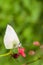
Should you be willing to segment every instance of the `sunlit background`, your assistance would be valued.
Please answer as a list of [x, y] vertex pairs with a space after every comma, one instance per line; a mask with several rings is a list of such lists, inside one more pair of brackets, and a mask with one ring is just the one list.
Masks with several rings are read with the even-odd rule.
[[[0, 0], [0, 54], [2, 54], [7, 52], [9, 51], [5, 49], [3, 40], [6, 28], [7, 24], [9, 24], [13, 27], [17, 34], [24, 48], [25, 46], [26, 50], [27, 51], [25, 51], [27, 56], [25, 57], [27, 58], [20, 57], [17, 59], [15, 59], [9, 56], [5, 57], [1, 57], [0, 60], [0, 65], [16, 65], [14, 64], [18, 65], [22, 65], [26, 63], [24, 62], [27, 62], [37, 59], [38, 57], [39, 56], [43, 53], [39, 51], [36, 50], [39, 50], [39, 47], [36, 47], [31, 44], [35, 41], [39, 41], [42, 45], [43, 43], [43, 0]], [[29, 56], [28, 54], [29, 50], [35, 50], [40, 54], [36, 54], [35, 56]], [[40, 60], [34, 63], [30, 64], [27, 65], [43, 65], [43, 60]]]

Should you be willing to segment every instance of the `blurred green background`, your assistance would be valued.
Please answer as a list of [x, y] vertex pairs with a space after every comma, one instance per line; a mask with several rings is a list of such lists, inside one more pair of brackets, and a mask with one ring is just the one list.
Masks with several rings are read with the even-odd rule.
[[[26, 63], [24, 62], [28, 63], [27, 62], [37, 59], [38, 57], [39, 56], [43, 54], [39, 48], [33, 46], [32, 43], [35, 41], [39, 41], [42, 45], [43, 43], [43, 0], [0, 0], [0, 54], [2, 54], [7, 52], [9, 51], [5, 49], [3, 40], [6, 28], [7, 24], [9, 24], [14, 28], [17, 33], [20, 40], [24, 48], [25, 46], [26, 50], [27, 51], [25, 51], [27, 55], [26, 58], [20, 57], [17, 59], [15, 59], [9, 56], [5, 57], [1, 57], [0, 60], [0, 65], [16, 65], [14, 64], [18, 65], [22, 65]], [[39, 52], [34, 56], [30, 56], [28, 55], [28, 51], [32, 49], [33, 50], [38, 50], [37, 52]], [[43, 60], [39, 60], [39, 61], [29, 64], [27, 65], [43, 65]]]

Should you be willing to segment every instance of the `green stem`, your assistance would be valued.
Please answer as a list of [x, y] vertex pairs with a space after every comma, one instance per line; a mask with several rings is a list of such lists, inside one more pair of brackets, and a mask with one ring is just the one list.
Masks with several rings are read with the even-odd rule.
[[0, 57], [2, 57], [10, 55], [12, 53], [11, 49], [9, 52], [4, 54], [0, 54]]

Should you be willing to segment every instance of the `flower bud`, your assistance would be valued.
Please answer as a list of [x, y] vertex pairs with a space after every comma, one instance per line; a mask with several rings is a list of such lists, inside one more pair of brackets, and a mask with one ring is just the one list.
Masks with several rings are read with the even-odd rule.
[[43, 44], [39, 47], [42, 49], [43, 49]]
[[19, 54], [15, 53], [17, 54], [12, 54], [11, 56], [16, 59], [17, 58], [19, 57]]
[[35, 51], [31, 50], [30, 50], [28, 54], [32, 56], [35, 55]]
[[32, 45], [36, 46], [40, 46], [40, 43], [37, 41], [36, 41], [32, 43], [34, 44]]

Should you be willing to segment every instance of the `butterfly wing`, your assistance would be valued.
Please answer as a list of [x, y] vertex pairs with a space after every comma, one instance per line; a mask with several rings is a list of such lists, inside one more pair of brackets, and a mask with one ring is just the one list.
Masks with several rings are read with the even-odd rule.
[[4, 44], [7, 50], [8, 49], [12, 49], [13, 47], [17, 47], [20, 42], [16, 33], [14, 29], [9, 25], [7, 25], [7, 26], [4, 38]]

